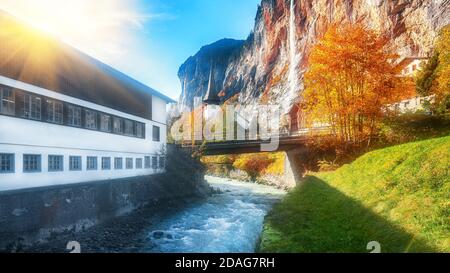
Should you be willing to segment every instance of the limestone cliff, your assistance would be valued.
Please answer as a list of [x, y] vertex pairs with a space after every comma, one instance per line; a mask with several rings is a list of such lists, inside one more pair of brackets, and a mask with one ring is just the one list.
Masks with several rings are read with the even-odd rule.
[[193, 101], [195, 97], [203, 97], [207, 90], [211, 67], [214, 66], [214, 76], [215, 86], [223, 86], [226, 71], [231, 61], [240, 50], [244, 42], [245, 41], [240, 40], [224, 39], [203, 47], [195, 56], [190, 57], [179, 69], [178, 76], [180, 79], [182, 86], [182, 93], [180, 99], [180, 103], [189, 107], [193, 107]]
[[[181, 68], [179, 75], [184, 89], [179, 101], [185, 105], [192, 106], [193, 97], [202, 95], [206, 92], [207, 82], [211, 67], [211, 62], [216, 63], [214, 70], [216, 92], [220, 94], [222, 101], [238, 102], [245, 105], [266, 102], [281, 105], [286, 113], [299, 97], [303, 88], [302, 82], [303, 74], [306, 68], [308, 56], [311, 48], [332, 22], [361, 22], [391, 37], [392, 46], [402, 56], [423, 56], [429, 54], [438, 32], [442, 26], [450, 23], [450, 0], [399, 0], [395, 1], [371, 0], [262, 0], [257, 12], [254, 29], [245, 42], [236, 42], [229, 46], [218, 47], [209, 55], [202, 54], [203, 48], [196, 56], [189, 58]], [[198, 58], [199, 54], [205, 58]]]

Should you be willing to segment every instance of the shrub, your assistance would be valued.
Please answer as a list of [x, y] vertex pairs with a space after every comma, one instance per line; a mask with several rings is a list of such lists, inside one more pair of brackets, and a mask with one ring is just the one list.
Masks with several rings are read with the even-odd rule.
[[254, 181], [256, 181], [256, 178], [263, 174], [267, 167], [274, 162], [274, 159], [269, 156], [269, 155], [265, 153], [259, 154], [247, 154], [239, 156], [234, 162], [233, 165], [236, 168], [245, 171], [250, 177]]
[[267, 168], [264, 172], [267, 174], [276, 175], [276, 176], [280, 176], [284, 174], [285, 162], [285, 153], [281, 152], [277, 152], [279, 153], [270, 153], [268, 157], [272, 159], [272, 162]]

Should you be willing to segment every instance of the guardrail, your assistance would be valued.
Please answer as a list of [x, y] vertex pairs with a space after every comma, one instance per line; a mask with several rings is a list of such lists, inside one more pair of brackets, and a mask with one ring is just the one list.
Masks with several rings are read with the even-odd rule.
[[[321, 126], [323, 127], [306, 128], [295, 131], [286, 132], [282, 132], [277, 134], [261, 135], [260, 134], [254, 135], [250, 135], [247, 131], [244, 138], [245, 139], [239, 139], [227, 140], [227, 134], [225, 133], [220, 137], [215, 137], [215, 140], [190, 140], [178, 141], [174, 143], [177, 145], [181, 145], [182, 147], [186, 147], [199, 146], [205, 144], [224, 144], [228, 145], [232, 144], [257, 143], [269, 142], [275, 139], [283, 140], [290, 139], [296, 139], [306, 137], [310, 135], [322, 135], [329, 134], [331, 127], [327, 126]], [[201, 132], [197, 131], [198, 135], [202, 135]]]

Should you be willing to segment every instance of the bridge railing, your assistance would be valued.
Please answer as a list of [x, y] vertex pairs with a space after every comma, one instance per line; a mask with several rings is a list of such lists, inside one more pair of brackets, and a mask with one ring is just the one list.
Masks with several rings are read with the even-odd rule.
[[[278, 132], [274, 134], [269, 134], [263, 135], [259, 134], [253, 135], [255, 134], [250, 135], [248, 131], [245, 132], [243, 139], [233, 139], [231, 140], [227, 139], [227, 135], [226, 132], [214, 136], [214, 140], [182, 140], [175, 143], [184, 147], [197, 146], [201, 145], [204, 143], [239, 143], [260, 142], [269, 141], [275, 139], [284, 139], [304, 137], [311, 136], [323, 135], [327, 135], [331, 133], [331, 130], [329, 126], [319, 126], [321, 127], [307, 128], [302, 128], [298, 130], [294, 131], [282, 132]], [[194, 132], [194, 136], [202, 136], [203, 132], [198, 131]]]

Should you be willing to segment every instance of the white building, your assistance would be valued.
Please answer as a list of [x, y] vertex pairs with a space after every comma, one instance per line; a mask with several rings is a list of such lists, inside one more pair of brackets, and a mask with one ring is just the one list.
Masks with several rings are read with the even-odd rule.
[[0, 190], [6, 190], [84, 182], [149, 175], [163, 172], [165, 167], [164, 153], [166, 141], [166, 104], [173, 100], [112, 68], [78, 51], [51, 38], [38, 34], [32, 36], [26, 26], [5, 14], [0, 14], [0, 186]]
[[401, 76], [406, 77], [413, 77], [416, 72], [421, 69], [422, 66], [428, 62], [428, 58], [426, 57], [406, 57], [402, 59], [401, 59], [397, 66], [399, 68], [400, 74]]
[[427, 103], [429, 104], [434, 102], [434, 96], [422, 97], [417, 96], [415, 97], [403, 100], [392, 105], [390, 105], [389, 109], [398, 113], [404, 113], [422, 111], [426, 111], [425, 107], [424, 107]]
[[[416, 96], [398, 102], [393, 104], [389, 106], [389, 109], [396, 112], [401, 113], [413, 112], [426, 110], [424, 106], [427, 102], [429, 103], [433, 102], [434, 96], [424, 97]], [[405, 57], [398, 62], [397, 67], [400, 77], [414, 77], [417, 72], [428, 62], [428, 57]]]

